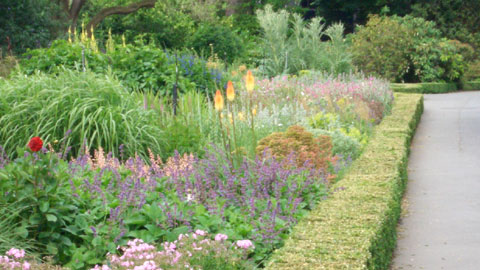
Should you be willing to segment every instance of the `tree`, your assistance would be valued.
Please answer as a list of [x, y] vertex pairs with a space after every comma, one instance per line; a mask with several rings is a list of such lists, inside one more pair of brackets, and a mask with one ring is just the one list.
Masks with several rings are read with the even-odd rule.
[[[98, 12], [88, 23], [86, 29], [88, 35], [91, 35], [91, 30], [95, 28], [99, 23], [103, 21], [106, 17], [117, 14], [129, 14], [137, 11], [143, 8], [153, 8], [158, 0], [141, 0], [129, 4], [125, 6], [121, 6], [121, 5], [109, 7], [105, 7]], [[62, 6], [64, 11], [68, 14], [68, 17], [71, 21], [71, 29], [75, 29], [77, 25], [79, 15], [82, 8], [86, 5], [88, 0], [51, 0], [58, 2]]]
[[33, 48], [46, 46], [52, 40], [60, 33], [64, 31], [65, 26], [64, 22], [65, 18], [62, 11], [57, 4], [49, 0], [16, 0], [14, 1], [0, 1], [0, 47], [2, 51], [11, 54], [19, 54], [24, 52], [29, 48]]
[[412, 16], [423, 17], [424, 19], [434, 21], [442, 33], [447, 37], [451, 39], [456, 39], [468, 43], [478, 50], [480, 47], [480, 16], [478, 16], [478, 12], [480, 9], [480, 1], [476, 0], [421, 0], [413, 6]]

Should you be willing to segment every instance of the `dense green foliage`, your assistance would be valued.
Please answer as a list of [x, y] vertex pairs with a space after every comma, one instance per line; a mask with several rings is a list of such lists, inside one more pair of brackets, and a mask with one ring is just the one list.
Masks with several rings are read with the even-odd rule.
[[[271, 6], [267, 5], [264, 10], [257, 10], [257, 17], [263, 32], [263, 38], [262, 49], [264, 56], [260, 68], [265, 75], [272, 76], [283, 74], [294, 74], [308, 69], [328, 72], [334, 74], [344, 73], [350, 71], [351, 67], [351, 59], [343, 35], [344, 29], [342, 24], [335, 24], [325, 29], [325, 25], [322, 18], [317, 17], [306, 23], [301, 16], [297, 14], [290, 14], [286, 10], [274, 11]], [[323, 42], [321, 38], [328, 38], [330, 41]], [[294, 17], [290, 26], [290, 16]]]
[[354, 63], [362, 70], [369, 73], [383, 76], [393, 81], [403, 81], [412, 82], [459, 81], [469, 64], [464, 60], [472, 57], [473, 49], [469, 46], [456, 41], [448, 40], [442, 37], [440, 31], [436, 29], [434, 23], [423, 19], [409, 16], [401, 17], [372, 16], [366, 26], [361, 26], [356, 34], [352, 36], [353, 44], [352, 49], [354, 53]]
[[354, 57], [354, 62], [358, 67], [365, 72], [379, 75], [390, 80], [398, 80], [404, 76], [408, 71], [409, 66], [408, 55], [408, 51], [412, 43], [410, 36], [409, 29], [398, 22], [386, 17], [372, 16], [365, 26], [359, 27], [358, 31], [352, 38], [352, 49]]
[[13, 53], [17, 54], [25, 52], [29, 48], [36, 48], [46, 46], [61, 33], [63, 25], [61, 11], [57, 4], [50, 0], [18, 0], [14, 1], [3, 1], [0, 4], [0, 47], [2, 51], [0, 54], [11, 51]]
[[434, 1], [420, 0], [412, 6], [412, 16], [420, 17], [434, 22], [443, 35], [450, 39], [458, 40], [465, 43], [468, 43], [476, 49], [476, 57], [479, 58], [478, 48], [480, 48], [480, 31], [478, 27], [480, 23], [480, 18], [478, 15], [478, 10], [480, 10], [480, 2], [475, 0], [440, 0]]
[[187, 53], [174, 54], [163, 50], [153, 45], [141, 45], [143, 44], [120, 46], [113, 45], [105, 54], [92, 47], [89, 43], [84, 45], [79, 42], [70, 43], [63, 40], [57, 40], [50, 48], [31, 50], [27, 52], [28, 57], [21, 60], [22, 71], [27, 74], [34, 74], [37, 70], [49, 73], [59, 73], [64, 68], [82, 70], [82, 51], [84, 51], [86, 68], [97, 73], [107, 73], [110, 69], [125, 86], [132, 90], [151, 91], [163, 96], [171, 95], [171, 91], [176, 80], [176, 65], [179, 71], [179, 91], [184, 92], [195, 89], [207, 93], [211, 93], [219, 86], [226, 82], [220, 70], [207, 67], [207, 62]]

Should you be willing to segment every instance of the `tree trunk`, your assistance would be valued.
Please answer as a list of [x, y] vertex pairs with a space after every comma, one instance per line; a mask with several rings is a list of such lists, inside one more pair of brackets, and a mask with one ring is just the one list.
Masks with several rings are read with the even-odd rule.
[[[88, 36], [91, 36], [91, 30], [93, 29], [108, 16], [116, 14], [129, 14], [137, 11], [142, 8], [153, 8], [158, 0], [144, 0], [139, 2], [133, 3], [127, 6], [118, 6], [106, 8], [103, 9], [93, 17], [87, 25], [86, 29]], [[84, 1], [86, 0], [79, 0]]]
[[72, 31], [76, 28], [79, 14], [83, 6], [86, 2], [86, 0], [73, 0], [70, 7], [69, 12], [69, 17], [71, 20], [71, 29]]

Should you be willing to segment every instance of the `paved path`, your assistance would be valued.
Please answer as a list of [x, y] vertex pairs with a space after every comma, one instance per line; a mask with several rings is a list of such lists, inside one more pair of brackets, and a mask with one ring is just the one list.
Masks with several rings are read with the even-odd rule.
[[425, 95], [425, 110], [413, 141], [409, 163], [409, 181], [406, 194], [407, 214], [400, 222], [398, 243], [392, 266], [393, 270], [423, 269], [428, 270], [480, 270], [480, 92], [463, 92], [449, 94]]

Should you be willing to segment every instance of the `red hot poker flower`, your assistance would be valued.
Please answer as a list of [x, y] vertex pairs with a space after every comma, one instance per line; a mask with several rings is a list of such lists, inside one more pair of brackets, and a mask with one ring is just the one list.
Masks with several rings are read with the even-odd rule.
[[28, 146], [33, 152], [37, 152], [41, 150], [43, 145], [43, 142], [40, 137], [34, 137], [29, 141]]

